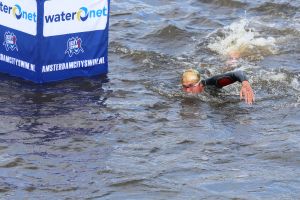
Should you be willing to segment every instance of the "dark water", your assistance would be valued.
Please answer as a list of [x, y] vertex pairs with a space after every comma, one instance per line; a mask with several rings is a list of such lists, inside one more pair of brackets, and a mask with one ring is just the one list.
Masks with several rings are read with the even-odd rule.
[[[113, 0], [111, 5], [110, 58], [110, 73], [106, 76], [89, 79], [75, 79], [44, 85], [36, 85], [11, 77], [0, 75], [0, 199], [208, 199], [299, 199], [300, 189], [300, 52], [300, 0], [294, 0], [167, 0], [163, 1], [151, 0]], [[200, 95], [188, 95], [181, 92], [179, 82], [181, 71], [191, 67], [199, 69], [205, 77], [233, 69], [242, 69], [247, 73], [257, 97], [254, 106], [249, 106], [239, 100], [240, 84], [235, 84], [221, 90]], [[242, 58], [232, 65], [226, 64], [228, 51], [240, 51]]]

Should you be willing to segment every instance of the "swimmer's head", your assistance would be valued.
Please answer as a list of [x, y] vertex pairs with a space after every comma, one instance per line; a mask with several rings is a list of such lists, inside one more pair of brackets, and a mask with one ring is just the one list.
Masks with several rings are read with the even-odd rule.
[[238, 51], [231, 51], [228, 53], [230, 58], [235, 60], [241, 57], [241, 53]]
[[202, 92], [204, 88], [202, 84], [201, 83], [200, 75], [198, 71], [194, 69], [187, 69], [189, 70], [184, 71], [183, 75], [182, 73], [181, 83], [184, 91], [187, 92], [194, 93], [198, 93]]

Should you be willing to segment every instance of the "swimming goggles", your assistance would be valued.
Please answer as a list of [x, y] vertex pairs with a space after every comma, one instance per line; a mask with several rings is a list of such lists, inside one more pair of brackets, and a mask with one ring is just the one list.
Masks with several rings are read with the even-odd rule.
[[186, 89], [195, 87], [200, 84], [201, 80], [200, 79], [197, 83], [186, 85], [182, 85], [184, 89], [185, 88]]

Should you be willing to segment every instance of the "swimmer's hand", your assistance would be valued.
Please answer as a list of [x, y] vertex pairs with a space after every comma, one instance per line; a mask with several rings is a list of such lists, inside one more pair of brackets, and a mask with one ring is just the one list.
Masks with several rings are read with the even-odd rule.
[[240, 100], [245, 99], [245, 102], [250, 105], [255, 101], [255, 99], [254, 94], [249, 82], [247, 81], [243, 81], [242, 83], [242, 87], [240, 93]]

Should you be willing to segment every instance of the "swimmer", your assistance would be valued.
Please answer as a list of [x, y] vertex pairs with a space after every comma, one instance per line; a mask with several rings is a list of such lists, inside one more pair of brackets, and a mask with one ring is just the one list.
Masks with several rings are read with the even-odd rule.
[[193, 69], [188, 69], [183, 73], [182, 77], [181, 82], [183, 89], [183, 91], [190, 93], [200, 93], [204, 91], [205, 86], [214, 86], [218, 88], [222, 88], [223, 87], [231, 84], [237, 81], [239, 81], [242, 85], [240, 92], [240, 100], [245, 99], [246, 104], [252, 104], [255, 100], [254, 94], [249, 82], [244, 72], [242, 71], [236, 71], [228, 72], [224, 74], [217, 75], [203, 80], [200, 79], [200, 74], [197, 70]]
[[225, 63], [228, 65], [233, 67], [238, 63], [238, 59], [242, 56], [241, 55], [239, 51], [230, 51], [228, 55], [229, 56], [229, 60]]

